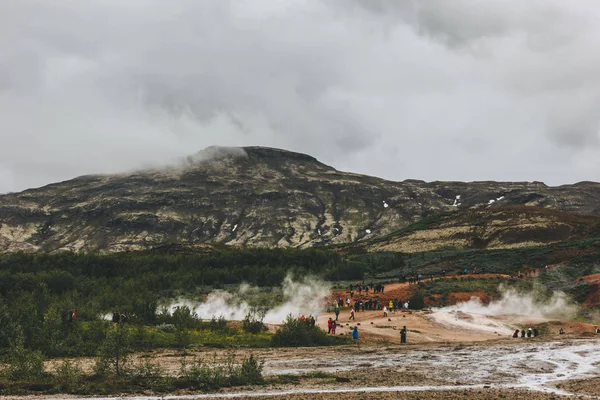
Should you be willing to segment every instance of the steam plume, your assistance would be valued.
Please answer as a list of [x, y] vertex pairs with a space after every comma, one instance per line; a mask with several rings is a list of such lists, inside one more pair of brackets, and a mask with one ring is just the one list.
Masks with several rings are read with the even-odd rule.
[[544, 318], [567, 318], [571, 317], [576, 313], [578, 309], [577, 305], [572, 302], [564, 292], [556, 291], [549, 298], [541, 299], [536, 295], [536, 291], [525, 293], [519, 293], [516, 289], [500, 286], [501, 298], [486, 305], [481, 302], [479, 298], [473, 298], [467, 302], [459, 303], [453, 306], [445, 308], [449, 311], [458, 311], [490, 316], [510, 315], [514, 315]]
[[[295, 316], [302, 314], [318, 316], [323, 299], [329, 295], [330, 287], [328, 283], [309, 277], [296, 282], [289, 274], [284, 280], [281, 287], [283, 298], [283, 303], [267, 310], [263, 321], [267, 323], [282, 323], [288, 314]], [[197, 314], [199, 318], [206, 319], [223, 317], [229, 320], [242, 320], [253, 308], [246, 299], [248, 294], [258, 290], [247, 284], [242, 284], [235, 293], [217, 290], [210, 293], [204, 302], [199, 303], [181, 299], [174, 303], [169, 305], [168, 309], [171, 313], [176, 307], [186, 305]]]

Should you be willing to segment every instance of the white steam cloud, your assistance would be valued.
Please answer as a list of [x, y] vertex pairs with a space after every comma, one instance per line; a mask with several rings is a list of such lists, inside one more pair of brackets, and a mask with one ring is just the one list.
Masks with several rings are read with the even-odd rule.
[[572, 316], [577, 312], [578, 308], [568, 297], [564, 292], [557, 291], [552, 293], [551, 297], [544, 299], [539, 299], [534, 292], [522, 293], [513, 288], [507, 288], [501, 285], [500, 290], [502, 295], [500, 299], [493, 301], [488, 304], [483, 304], [479, 298], [473, 298], [469, 301], [455, 304], [457, 305], [444, 308], [449, 311], [458, 311], [471, 314], [476, 314], [490, 316], [512, 315], [542, 318], [567, 318]]
[[538, 318], [542, 319], [561, 318], [566, 319], [574, 316], [579, 308], [568, 297], [565, 293], [557, 291], [549, 297], [536, 296], [537, 290], [525, 293], [520, 292], [513, 288], [508, 288], [502, 285], [499, 288], [502, 297], [485, 305], [478, 297], [471, 298], [471, 300], [435, 310], [429, 317], [441, 324], [452, 326], [456, 328], [500, 334], [511, 334], [514, 328], [511, 323], [507, 323], [504, 319], [497, 317], [505, 317], [509, 316], [518, 317]]
[[[330, 294], [330, 287], [328, 283], [310, 277], [296, 282], [289, 274], [282, 283], [283, 303], [269, 309], [265, 314], [264, 323], [281, 324], [289, 314], [296, 316], [303, 314], [307, 316], [312, 314], [316, 319], [325, 298]], [[242, 320], [253, 308], [245, 299], [248, 295], [258, 289], [247, 284], [242, 284], [235, 293], [223, 291], [214, 291], [209, 294], [204, 302], [200, 303], [181, 299], [167, 307], [170, 314], [177, 306], [187, 306], [196, 313], [199, 318], [206, 319], [223, 317], [229, 320]]]

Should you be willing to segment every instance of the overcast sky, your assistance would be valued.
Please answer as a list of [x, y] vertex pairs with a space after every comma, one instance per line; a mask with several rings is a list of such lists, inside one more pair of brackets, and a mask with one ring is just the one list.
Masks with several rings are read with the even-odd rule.
[[552, 185], [600, 179], [600, 7], [596, 1], [536, 0], [427, 0], [423, 1], [379, 0], [210, 0], [91, 0], [87, 1], [5, 0], [0, 2], [0, 192], [15, 191], [91, 173], [111, 173], [168, 163], [212, 145], [263, 145], [307, 153], [338, 169], [383, 177], [389, 179], [543, 181]]

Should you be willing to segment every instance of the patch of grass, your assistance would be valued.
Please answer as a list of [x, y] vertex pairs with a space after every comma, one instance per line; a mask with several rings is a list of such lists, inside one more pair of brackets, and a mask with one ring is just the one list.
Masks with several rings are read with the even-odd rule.
[[337, 375], [336, 374], [323, 371], [310, 371], [304, 375], [309, 378], [326, 379], [333, 379], [337, 377]]
[[297, 375], [286, 374], [284, 375], [278, 375], [274, 377], [270, 380], [271, 383], [284, 384], [299, 384], [301, 380], [301, 377]]
[[444, 220], [444, 219], [449, 216], [453, 213], [442, 213], [428, 216], [422, 219], [417, 222], [407, 226], [401, 229], [388, 234], [380, 238], [374, 239], [373, 242], [380, 242], [388, 240], [391, 238], [405, 234], [410, 232], [429, 229], [432, 226], [438, 224]]

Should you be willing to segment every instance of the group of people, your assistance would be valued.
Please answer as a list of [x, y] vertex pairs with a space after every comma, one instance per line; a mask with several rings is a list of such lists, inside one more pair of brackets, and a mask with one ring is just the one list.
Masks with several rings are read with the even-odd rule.
[[526, 331], [524, 328], [522, 330], [516, 329], [512, 337], [517, 339], [520, 335], [521, 338], [530, 337], [536, 337], [540, 334], [537, 328], [533, 328], [533, 330], [530, 326]]
[[335, 335], [336, 333], [337, 321], [337, 317], [335, 321], [330, 317], [328, 320], [328, 334], [332, 334]]
[[409, 304], [407, 300], [403, 305], [402, 301], [396, 298], [387, 302], [376, 299], [369, 299], [364, 301], [360, 300], [355, 300], [353, 306], [348, 297], [345, 302], [340, 298], [332, 303], [326, 303], [326, 309], [328, 313], [333, 310], [336, 315], [336, 321], [339, 314], [339, 310], [345, 304], [356, 312], [369, 310], [383, 310], [385, 314], [388, 311], [395, 311], [402, 308], [408, 308]]
[[303, 314], [299, 316], [300, 321], [306, 322], [307, 327], [312, 328], [314, 328], [316, 324], [316, 319], [311, 315], [308, 316], [310, 317], [305, 317], [305, 315]]
[[116, 329], [118, 325], [123, 324], [128, 322], [128, 318], [127, 314], [121, 313], [114, 311], [112, 316], [112, 320], [114, 328]]
[[[360, 302], [359, 306], [356, 302], [354, 307], [350, 308], [350, 313], [349, 320], [356, 320], [355, 313], [360, 310], [365, 311], [365, 304], [369, 304], [367, 309], [374, 309], [383, 310], [384, 316], [388, 316], [388, 312], [394, 311], [403, 306], [399, 300], [395, 299], [383, 304], [383, 305], [378, 301], [376, 307], [374, 302], [371, 303], [367, 302], [366, 303]], [[332, 308], [335, 315], [335, 320], [333, 317], [329, 317], [327, 322], [328, 334], [335, 335], [340, 312], [340, 302], [343, 304], [341, 297], [338, 301], [333, 301], [333, 308], [330, 303], [327, 303], [327, 312], [330, 313]], [[404, 326], [400, 331], [400, 343], [404, 344], [406, 343], [407, 331], [406, 326]], [[354, 342], [358, 343], [358, 328], [356, 324], [351, 331]], [[409, 307], [407, 303], [405, 307]]]
[[368, 296], [369, 290], [373, 293], [384, 293], [385, 287], [383, 284], [379, 283], [376, 284], [372, 283], [365, 284], [365, 281], [355, 283], [349, 285], [350, 297], [352, 298], [354, 294], [354, 290], [358, 291], [360, 296], [364, 290]]

